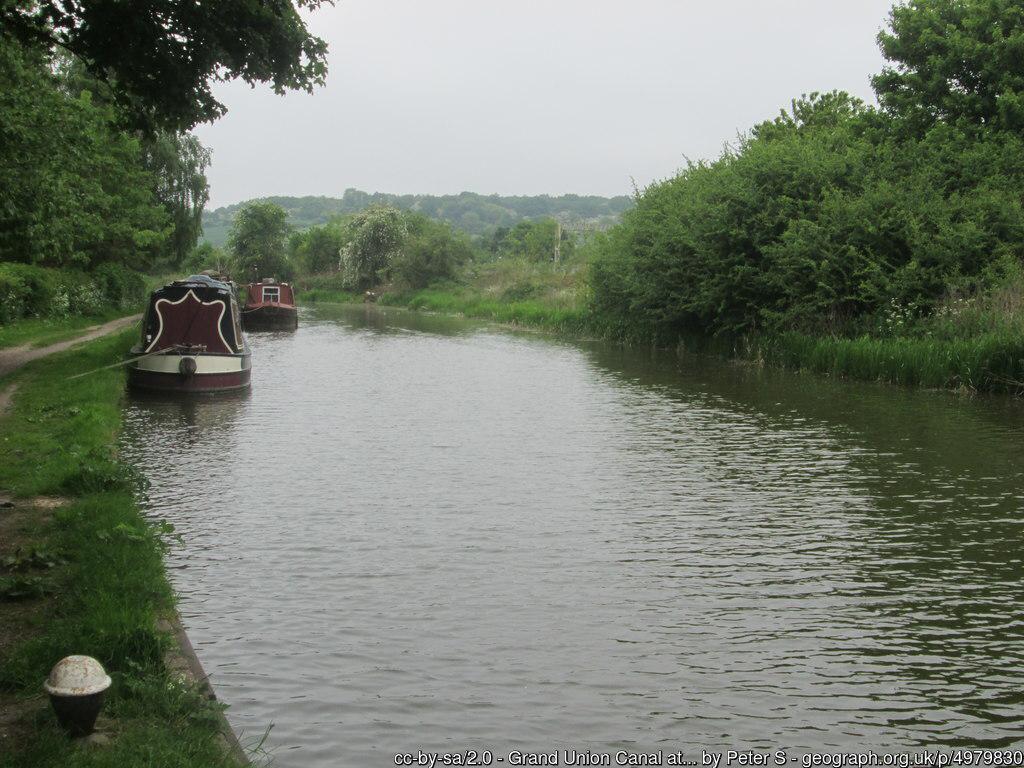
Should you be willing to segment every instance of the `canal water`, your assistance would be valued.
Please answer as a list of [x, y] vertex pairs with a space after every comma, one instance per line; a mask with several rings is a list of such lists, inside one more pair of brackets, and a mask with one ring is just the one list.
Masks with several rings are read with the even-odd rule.
[[244, 741], [255, 741], [272, 725], [266, 744], [281, 767], [387, 766], [400, 751], [681, 749], [902, 750], [959, 746], [1004, 747], [1024, 745], [1024, 406], [1016, 401], [838, 382], [703, 359], [518, 333], [462, 320], [368, 307], [320, 307], [306, 312], [296, 334], [253, 334], [253, 391], [246, 397], [181, 401], [129, 400], [122, 450], [151, 482], [143, 501], [150, 517], [171, 521], [183, 538], [168, 557], [188, 633]]

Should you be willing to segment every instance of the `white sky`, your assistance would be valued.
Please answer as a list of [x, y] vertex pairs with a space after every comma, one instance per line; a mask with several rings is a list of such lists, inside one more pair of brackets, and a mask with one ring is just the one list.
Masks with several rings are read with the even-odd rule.
[[883, 66], [875, 39], [894, 0], [518, 0], [342, 0], [311, 15], [310, 28], [330, 44], [328, 85], [312, 94], [275, 95], [267, 86], [252, 89], [240, 82], [219, 85], [216, 92], [230, 112], [218, 122], [195, 131], [213, 153], [210, 208], [267, 195], [341, 195], [347, 187], [392, 193], [630, 194], [633, 177], [640, 186], [673, 174], [686, 160], [713, 157], [740, 132], [774, 115], [800, 94], [841, 88], [872, 102], [869, 77]]

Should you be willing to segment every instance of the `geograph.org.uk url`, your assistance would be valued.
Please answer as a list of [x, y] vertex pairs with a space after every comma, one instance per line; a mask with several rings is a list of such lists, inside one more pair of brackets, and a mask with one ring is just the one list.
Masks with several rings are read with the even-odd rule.
[[[872, 752], [852, 753], [810, 753], [802, 755], [798, 758], [790, 758], [794, 762], [798, 761], [802, 768], [864, 768], [877, 766], [899, 768], [925, 768], [929, 766], [944, 768], [951, 766], [994, 766], [1011, 768], [1015, 766], [1024, 766], [1024, 750], [959, 750], [948, 752], [924, 751], [916, 753], [885, 754]], [[729, 765], [724, 761], [721, 765]]]

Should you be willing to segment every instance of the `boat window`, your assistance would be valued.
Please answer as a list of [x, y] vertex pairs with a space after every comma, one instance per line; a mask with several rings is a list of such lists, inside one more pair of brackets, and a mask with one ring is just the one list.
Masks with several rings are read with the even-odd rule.
[[263, 286], [263, 300], [266, 301], [279, 302], [280, 298], [280, 288], [277, 286]]

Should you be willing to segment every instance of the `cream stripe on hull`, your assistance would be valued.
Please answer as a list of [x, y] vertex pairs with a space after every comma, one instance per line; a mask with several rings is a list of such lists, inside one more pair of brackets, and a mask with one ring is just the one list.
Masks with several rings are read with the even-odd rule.
[[252, 365], [249, 356], [213, 355], [198, 355], [192, 356], [170, 355], [155, 355], [136, 360], [132, 366], [139, 370], [162, 373], [179, 373], [180, 361], [187, 356], [196, 361], [196, 374], [226, 373], [234, 373], [249, 369]]

